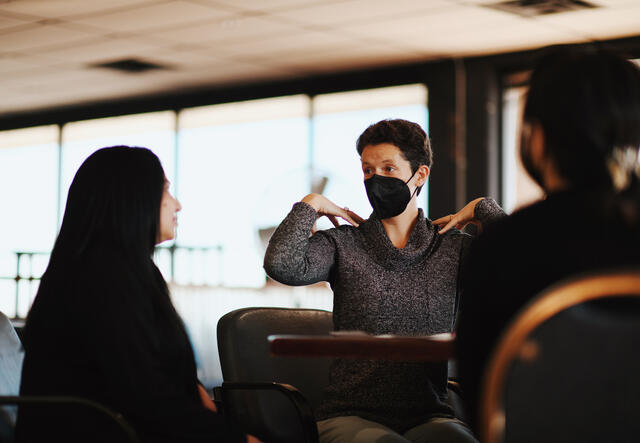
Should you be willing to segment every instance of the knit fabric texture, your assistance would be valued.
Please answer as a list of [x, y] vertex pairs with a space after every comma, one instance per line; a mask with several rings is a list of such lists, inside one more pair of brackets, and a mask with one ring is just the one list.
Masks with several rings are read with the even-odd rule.
[[[327, 280], [334, 292], [333, 317], [335, 331], [358, 330], [371, 334], [428, 335], [452, 331], [457, 307], [459, 268], [472, 236], [453, 229], [440, 236], [436, 226], [419, 210], [418, 219], [404, 248], [398, 249], [391, 243], [381, 222], [374, 214], [357, 228], [349, 225], [310, 234], [318, 214], [309, 204], [298, 202], [273, 234], [266, 252], [264, 266], [269, 276], [282, 283], [290, 285], [305, 285]], [[420, 363], [354, 359], [336, 359], [331, 367], [330, 378], [323, 402], [315, 413], [317, 420], [340, 416], [354, 415], [383, 424], [400, 433], [434, 417], [450, 417], [454, 414], [447, 404], [447, 363]], [[483, 224], [504, 213], [493, 199], [484, 199], [476, 205], [475, 216]]]

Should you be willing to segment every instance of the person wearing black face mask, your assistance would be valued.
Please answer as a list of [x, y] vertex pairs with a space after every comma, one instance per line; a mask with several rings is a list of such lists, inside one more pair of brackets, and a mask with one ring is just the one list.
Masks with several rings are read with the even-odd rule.
[[[374, 211], [368, 220], [318, 194], [309, 194], [296, 204], [272, 236], [265, 257], [264, 266], [269, 276], [285, 284], [304, 285], [322, 281], [330, 282], [334, 295], [333, 319], [336, 330], [361, 330], [371, 334], [425, 335], [452, 331], [457, 305], [459, 265], [472, 237], [453, 228], [471, 222], [485, 223], [504, 214], [492, 199], [476, 199], [458, 213], [433, 221], [426, 219], [417, 202], [417, 196], [428, 178], [432, 161], [428, 138], [420, 126], [405, 120], [384, 120], [368, 127], [358, 139], [357, 149], [361, 159], [365, 190]], [[332, 365], [329, 384], [322, 404], [316, 411], [320, 442], [411, 442], [419, 441], [465, 443], [476, 441], [464, 424], [455, 418], [453, 411], [446, 401], [447, 365], [337, 359]], [[311, 234], [315, 221], [320, 216], [328, 216], [337, 228]], [[347, 221], [351, 225], [338, 225], [337, 217]]]

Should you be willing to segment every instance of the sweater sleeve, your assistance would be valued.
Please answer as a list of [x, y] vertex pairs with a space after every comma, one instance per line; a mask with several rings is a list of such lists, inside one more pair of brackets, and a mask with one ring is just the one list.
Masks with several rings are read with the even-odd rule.
[[278, 227], [270, 240], [264, 259], [264, 269], [270, 277], [284, 284], [299, 286], [328, 280], [335, 260], [335, 245], [332, 239], [325, 232], [320, 231], [310, 236], [313, 225], [317, 217], [317, 213], [309, 204], [298, 202]]
[[485, 227], [489, 224], [505, 216], [506, 215], [504, 211], [493, 198], [486, 197], [479, 201], [475, 208], [474, 213], [475, 218]]
[[[142, 436], [152, 441], [159, 438], [173, 441], [216, 442], [246, 442], [245, 435], [229, 423], [226, 418], [207, 409], [202, 405], [197, 389], [197, 380], [188, 338], [166, 327], [164, 331], [159, 331], [158, 313], [147, 296], [138, 293], [137, 289], [117, 284], [105, 272], [91, 283], [91, 293], [85, 293], [88, 304], [87, 309], [83, 309], [82, 332], [83, 354], [104, 374], [99, 391], [107, 394], [106, 402], [114, 406], [127, 417]], [[83, 308], [80, 303], [75, 308]]]

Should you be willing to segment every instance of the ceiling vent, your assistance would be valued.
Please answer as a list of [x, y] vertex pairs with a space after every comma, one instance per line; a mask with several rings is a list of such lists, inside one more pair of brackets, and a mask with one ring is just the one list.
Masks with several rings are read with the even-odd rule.
[[494, 3], [484, 4], [483, 6], [515, 14], [526, 17], [531, 17], [544, 15], [563, 12], [568, 12], [599, 7], [584, 0], [509, 0]]
[[158, 64], [133, 58], [119, 60], [101, 63], [93, 64], [89, 67], [100, 68], [105, 68], [127, 73], [132, 73], [134, 74], [146, 72], [152, 70], [157, 70], [166, 69], [169, 67]]

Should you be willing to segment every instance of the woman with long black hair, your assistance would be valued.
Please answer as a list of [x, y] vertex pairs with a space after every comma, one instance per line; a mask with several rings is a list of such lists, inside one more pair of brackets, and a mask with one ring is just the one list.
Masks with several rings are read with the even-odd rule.
[[[151, 257], [157, 243], [174, 238], [180, 204], [171, 194], [159, 159], [149, 149], [118, 146], [100, 149], [87, 158], [78, 171], [71, 185], [61, 228], [33, 305], [28, 315], [24, 332], [25, 357], [22, 374], [21, 395], [66, 395], [83, 397], [103, 404], [123, 414], [144, 442], [244, 442], [248, 438], [211, 409], [215, 409], [198, 383], [193, 352], [183, 324], [171, 302], [166, 283]], [[115, 428], [111, 428], [86, 409], [23, 407], [19, 411], [16, 433], [19, 441], [51, 441], [61, 434], [68, 441], [122, 441]]]

